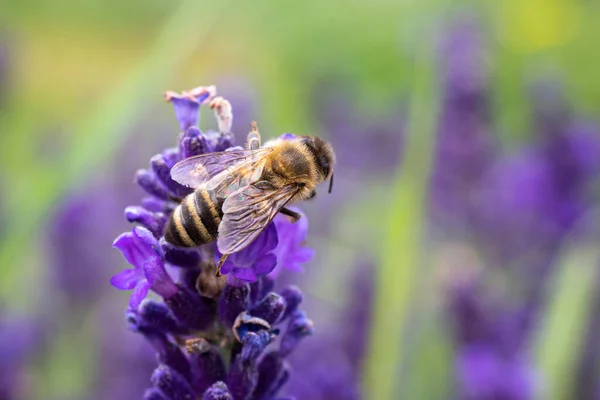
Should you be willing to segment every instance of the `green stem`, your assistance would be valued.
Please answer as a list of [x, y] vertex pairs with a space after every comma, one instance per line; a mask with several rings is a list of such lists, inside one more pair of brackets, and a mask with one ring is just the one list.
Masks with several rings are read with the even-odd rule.
[[430, 43], [421, 46], [415, 62], [413, 79], [414, 85], [411, 103], [404, 160], [390, 196], [390, 208], [381, 222], [388, 221], [387, 231], [382, 248], [380, 269], [376, 272], [376, 294], [370, 341], [370, 350], [366, 361], [365, 380], [365, 399], [394, 399], [395, 386], [398, 381], [398, 368], [402, 359], [401, 346], [403, 327], [407, 314], [413, 286], [420, 263], [420, 246], [425, 220], [425, 208], [437, 115], [436, 71]]

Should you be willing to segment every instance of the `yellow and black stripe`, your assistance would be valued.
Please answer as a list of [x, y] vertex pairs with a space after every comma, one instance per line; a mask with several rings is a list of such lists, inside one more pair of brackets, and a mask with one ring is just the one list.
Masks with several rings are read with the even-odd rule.
[[214, 242], [217, 238], [218, 228], [223, 215], [221, 208], [224, 200], [219, 198], [211, 191], [199, 187], [194, 193], [187, 196], [174, 211], [169, 220], [165, 228], [164, 236], [166, 241], [176, 246], [185, 247], [196, 247], [208, 243]]

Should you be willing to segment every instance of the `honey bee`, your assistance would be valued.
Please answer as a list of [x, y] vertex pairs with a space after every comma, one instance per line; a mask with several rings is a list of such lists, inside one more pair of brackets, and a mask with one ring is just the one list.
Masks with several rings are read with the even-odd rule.
[[332, 147], [327, 141], [315, 136], [301, 136], [287, 140], [279, 139], [267, 142], [263, 148], [257, 125], [254, 121], [247, 139], [247, 149], [204, 154], [182, 160], [171, 168], [171, 178], [181, 184], [196, 189], [184, 199], [172, 214], [165, 228], [164, 235], [166, 241], [174, 245], [184, 247], [195, 247], [216, 241], [219, 251], [223, 254], [217, 266], [217, 276], [220, 276], [220, 268], [228, 256], [243, 249], [253, 242], [279, 212], [296, 220], [301, 216], [284, 206], [314, 197], [317, 185], [329, 179], [329, 193], [332, 188], [335, 157]]

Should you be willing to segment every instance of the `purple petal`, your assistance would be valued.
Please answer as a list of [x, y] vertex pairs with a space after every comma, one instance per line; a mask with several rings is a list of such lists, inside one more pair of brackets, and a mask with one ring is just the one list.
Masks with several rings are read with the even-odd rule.
[[193, 373], [192, 384], [197, 392], [202, 393], [206, 390], [215, 382], [224, 380], [226, 376], [225, 366], [221, 355], [218, 348], [208, 342], [204, 339], [195, 339], [186, 343], [186, 347], [188, 351], [188, 355]]
[[297, 136], [295, 134], [291, 133], [285, 133], [281, 135], [280, 135], [279, 139], [286, 140], [291, 140], [296, 138]]
[[174, 109], [175, 115], [179, 123], [181, 131], [185, 132], [189, 127], [197, 125], [199, 113], [200, 103], [192, 100], [188, 98], [176, 97], [171, 97], [170, 100], [173, 105]]
[[193, 391], [189, 384], [183, 376], [173, 369], [165, 365], [159, 365], [152, 375], [151, 377], [151, 381], [155, 387], [165, 394], [167, 398], [174, 400], [194, 399]]
[[[228, 260], [222, 265], [221, 269], [221, 273], [224, 274], [228, 274], [235, 267], [232, 262], [233, 261]], [[216, 262], [218, 263], [220, 256], [216, 256]]]
[[138, 282], [133, 291], [130, 298], [129, 305], [132, 308], [136, 309], [144, 298], [146, 297], [150, 288], [150, 283], [145, 279], [143, 279]]
[[271, 291], [263, 300], [248, 312], [253, 316], [261, 319], [272, 325], [278, 322], [284, 313], [286, 306], [286, 301], [282, 296]]
[[141, 267], [145, 259], [144, 255], [136, 245], [135, 242], [135, 235], [131, 232], [127, 232], [118, 236], [113, 243], [113, 247], [117, 248], [121, 252], [128, 263], [136, 267]]
[[130, 222], [135, 222], [139, 223], [151, 231], [157, 236], [160, 236], [164, 228], [166, 221], [166, 216], [162, 213], [154, 213], [140, 206], [130, 206], [125, 209], [125, 215], [126, 219]]
[[112, 286], [118, 289], [123, 290], [130, 290], [134, 288], [141, 279], [144, 277], [141, 275], [139, 270], [131, 269], [126, 269], [115, 275], [110, 278], [110, 282]]
[[137, 184], [144, 190], [149, 194], [156, 197], [164, 200], [168, 200], [169, 196], [167, 191], [163, 184], [158, 181], [154, 173], [145, 169], [141, 169], [136, 171], [134, 179]]
[[135, 234], [139, 240], [139, 244], [145, 248], [150, 254], [150, 250], [158, 251], [159, 247], [159, 242], [149, 230], [141, 226], [137, 226], [133, 228], [134, 235]]
[[243, 281], [250, 282], [254, 282], [258, 279], [254, 271], [250, 268], [234, 268], [231, 273], [237, 278]]
[[255, 263], [252, 267], [255, 273], [259, 276], [266, 275], [273, 271], [273, 270], [277, 264], [277, 259], [275, 255], [271, 253], [263, 257]]
[[218, 302], [218, 314], [222, 323], [229, 327], [233, 326], [233, 324], [238, 315], [245, 310], [249, 302], [249, 288], [247, 284], [238, 287], [230, 285], [226, 285], [223, 289]]
[[156, 256], [152, 256], [145, 261], [144, 268], [144, 272], [147, 279], [150, 284], [153, 291], [165, 298], [173, 296], [178, 290], [176, 285], [166, 271], [164, 264], [160, 257]]
[[231, 255], [230, 258], [234, 265], [241, 268], [250, 268], [264, 255], [276, 248], [278, 243], [276, 224], [271, 223], [258, 237], [257, 239], [244, 249]]
[[305, 247], [301, 247], [294, 252], [291, 258], [294, 263], [305, 263], [313, 259], [315, 254], [315, 250], [311, 248]]

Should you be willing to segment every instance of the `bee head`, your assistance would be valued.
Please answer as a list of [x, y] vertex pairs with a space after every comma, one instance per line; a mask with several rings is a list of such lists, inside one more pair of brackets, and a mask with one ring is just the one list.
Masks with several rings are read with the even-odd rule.
[[330, 187], [329, 191], [331, 192], [331, 188], [333, 180], [333, 172], [335, 161], [335, 154], [330, 143], [316, 136], [305, 136], [301, 138], [315, 159], [317, 167], [321, 177], [321, 182], [330, 179]]

